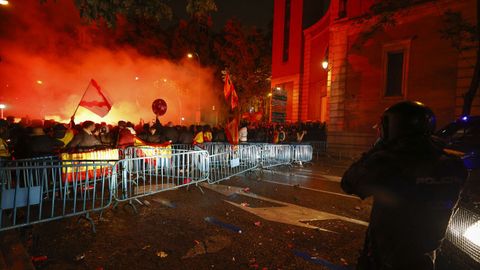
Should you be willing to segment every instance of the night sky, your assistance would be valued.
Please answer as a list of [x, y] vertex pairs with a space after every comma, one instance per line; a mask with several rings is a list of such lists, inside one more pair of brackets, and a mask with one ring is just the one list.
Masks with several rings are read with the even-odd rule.
[[[158, 91], [162, 91], [162, 97], [172, 106], [164, 120], [178, 122], [183, 116], [186, 123], [192, 123], [195, 116], [187, 109], [198, 105], [198, 100], [195, 96], [185, 97], [179, 102], [179, 89], [197, 89], [206, 95], [202, 106], [211, 108], [216, 96], [211, 85], [216, 75], [209, 69], [203, 69], [189, 62], [176, 63], [139, 54], [134, 48], [109, 46], [102, 45], [111, 43], [107, 36], [91, 36], [89, 26], [81, 26], [78, 10], [73, 4], [73, 0], [57, 1], [48, 1], [41, 5], [39, 0], [11, 0], [12, 6], [0, 9], [0, 46], [0, 101], [8, 104], [8, 114], [20, 117], [45, 118], [67, 121], [77, 105], [88, 82], [93, 78], [108, 92], [115, 105], [107, 117], [103, 119], [95, 118], [87, 111], [78, 111], [76, 117], [78, 121], [87, 120], [115, 122], [128, 115], [131, 120], [145, 119], [150, 121], [151, 112], [148, 106], [156, 97]], [[212, 14], [215, 32], [221, 30], [228, 19], [235, 17], [245, 26], [256, 26], [267, 32], [273, 15], [273, 0], [216, 0], [218, 11]], [[186, 18], [186, 0], [170, 0], [176, 18]], [[193, 80], [192, 73], [197, 74]]]
[[[218, 11], [212, 15], [214, 24], [213, 27], [217, 30], [221, 29], [227, 20], [231, 18], [236, 18], [245, 25], [256, 26], [265, 30], [269, 27], [269, 23], [273, 18], [273, 4], [274, 0], [216, 0]], [[171, 2], [174, 9], [175, 15], [181, 18], [186, 17], [185, 6], [186, 8], [186, 0], [176, 0]]]

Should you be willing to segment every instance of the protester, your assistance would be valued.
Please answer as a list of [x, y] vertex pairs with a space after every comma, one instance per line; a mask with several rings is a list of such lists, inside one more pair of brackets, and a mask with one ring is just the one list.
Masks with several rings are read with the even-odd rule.
[[117, 141], [116, 146], [120, 148], [124, 148], [135, 145], [135, 134], [136, 134], [131, 123], [127, 123], [124, 121], [119, 121], [118, 124], [118, 137]]
[[162, 141], [160, 141], [160, 135], [157, 134], [157, 130], [155, 126], [153, 126], [149, 127], [147, 123], [147, 132], [144, 133], [139, 135], [139, 138], [142, 140], [147, 143], [151, 143], [156, 144], [162, 143]]
[[8, 128], [8, 122], [3, 120], [0, 120], [0, 159], [5, 159], [10, 157], [10, 153], [9, 148], [7, 143], [8, 139], [8, 134], [7, 136]]
[[212, 142], [213, 137], [211, 127], [209, 125], [205, 125], [203, 128], [203, 134], [204, 142]]
[[27, 147], [28, 157], [34, 157], [51, 156], [57, 153], [64, 145], [62, 141], [56, 139], [46, 135], [42, 127], [36, 127], [31, 130], [30, 137], [28, 141]]
[[197, 146], [201, 147], [204, 142], [204, 138], [203, 129], [201, 126], [196, 126], [195, 131], [196, 131], [195, 135], [193, 139], [193, 144]]
[[220, 128], [214, 127], [212, 133], [213, 133], [213, 137], [212, 141], [215, 142], [225, 142], [227, 141], [225, 132], [223, 128]]
[[[81, 125], [75, 125], [73, 117], [68, 125], [49, 120], [44, 121], [37, 119], [31, 120], [25, 116], [19, 123], [15, 123], [14, 118], [9, 116], [9, 121], [0, 120], [0, 137], [2, 141], [1, 152], [4, 157], [19, 159], [28, 158], [33, 155], [30, 146], [31, 138], [37, 136], [30, 136], [34, 127], [42, 127], [45, 134], [40, 134], [63, 142], [65, 150], [71, 151], [93, 149], [100, 147], [116, 147], [123, 148], [140, 143], [151, 144], [161, 144], [168, 140], [174, 143], [193, 144], [195, 139], [195, 144], [203, 147], [204, 142], [227, 142], [226, 133], [223, 127], [217, 127], [212, 128], [208, 125], [196, 127], [192, 125], [188, 130], [186, 126], [174, 126], [171, 121], [164, 127], [158, 120], [151, 126], [142, 122], [137, 125], [135, 131], [133, 123], [123, 121], [119, 121], [117, 126], [108, 125], [104, 122], [95, 125], [92, 121], [86, 121]], [[257, 122], [249, 122], [243, 121], [240, 142], [273, 142], [275, 133], [275, 139], [278, 144], [278, 132], [272, 124]], [[320, 137], [326, 138], [326, 134], [322, 134], [326, 126], [319, 123], [304, 123], [305, 135], [302, 141], [308, 141], [307, 135], [311, 132], [316, 139]], [[298, 142], [296, 125], [285, 123], [281, 125], [285, 133], [285, 142]], [[33, 132], [41, 133], [38, 129]]]
[[248, 132], [247, 125], [246, 123], [242, 123], [241, 128], [239, 130], [239, 134], [238, 132], [239, 137], [239, 141], [242, 142], [247, 142], [248, 140]]
[[85, 150], [92, 149], [96, 147], [101, 146], [101, 142], [94, 136], [93, 132], [95, 128], [95, 126], [94, 122], [90, 121], [86, 121], [81, 125], [82, 129], [76, 134], [67, 146], [68, 149], [72, 149]]
[[363, 250], [358, 262], [357, 269], [389, 269], [435, 270], [435, 255], [444, 237], [451, 216], [459, 198], [467, 173], [461, 161], [455, 157], [446, 154], [434, 144], [430, 136], [435, 129], [435, 116], [429, 108], [418, 102], [403, 101], [394, 105], [384, 112], [381, 122], [381, 136], [371, 150], [366, 153], [346, 171], [341, 181], [341, 185], [345, 192], [357, 195], [364, 199], [373, 195], [374, 201]]
[[163, 132], [165, 139], [165, 141], [168, 141], [175, 144], [176, 143], [178, 142], [178, 136], [179, 136], [178, 132], [174, 126], [172, 122], [168, 122], [166, 127], [164, 128]]
[[302, 124], [300, 122], [298, 130], [296, 132], [296, 141], [297, 143], [301, 143], [303, 140], [305, 136], [305, 135], [307, 132], [304, 128]]
[[182, 126], [180, 129], [180, 133], [179, 135], [178, 142], [181, 144], [193, 144], [193, 137], [194, 139], [193, 132], [193, 127], [191, 127], [191, 130], [188, 130], [187, 127]]

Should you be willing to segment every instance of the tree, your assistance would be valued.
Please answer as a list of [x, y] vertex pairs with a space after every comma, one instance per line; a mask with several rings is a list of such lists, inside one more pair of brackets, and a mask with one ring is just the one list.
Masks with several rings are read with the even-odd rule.
[[202, 17], [210, 15], [212, 12], [217, 11], [217, 7], [214, 0], [188, 0], [188, 2], [186, 8], [187, 14], [189, 14], [191, 18], [192, 17]]
[[[75, 4], [80, 12], [80, 16], [91, 22], [98, 22], [102, 20], [110, 27], [114, 27], [118, 20], [119, 16], [123, 16], [128, 20], [141, 18], [153, 21], [159, 22], [162, 20], [171, 20], [173, 15], [172, 9], [168, 3], [168, 0], [150, 0], [146, 1], [128, 0], [115, 1], [95, 0], [75, 0]], [[194, 14], [197, 16], [203, 16], [217, 10], [216, 5], [214, 0], [188, 0], [186, 9], [189, 14]], [[40, 2], [45, 2], [49, 0], [40, 0]]]
[[269, 90], [270, 84], [269, 80], [271, 75], [271, 48], [269, 45], [270, 36], [266, 36], [262, 32], [255, 28], [248, 28], [243, 26], [236, 20], [228, 20], [222, 32], [215, 41], [214, 48], [215, 52], [218, 56], [218, 61], [217, 66], [228, 70], [239, 96], [239, 103], [245, 107], [251, 102], [259, 99], [265, 96]]
[[477, 19], [477, 25], [475, 26], [464, 19], [461, 14], [457, 12], [448, 11], [443, 15], [444, 27], [441, 31], [443, 38], [451, 41], [452, 46], [460, 52], [477, 48], [476, 49], [476, 58], [473, 75], [468, 89], [463, 96], [464, 102], [462, 109], [462, 116], [467, 116], [471, 114], [471, 108], [480, 84], [480, 45], [479, 41], [480, 33], [480, 22], [479, 18], [480, 14], [480, 1], [477, 0], [477, 7], [476, 11]]

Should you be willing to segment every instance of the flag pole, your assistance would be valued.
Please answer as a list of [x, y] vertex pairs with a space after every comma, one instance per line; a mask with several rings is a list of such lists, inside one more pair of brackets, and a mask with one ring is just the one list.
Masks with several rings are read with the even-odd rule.
[[80, 104], [84, 97], [87, 91], [91, 84], [91, 80], [90, 80], [80, 100], [71, 118], [72, 119], [73, 119], [80, 105]]

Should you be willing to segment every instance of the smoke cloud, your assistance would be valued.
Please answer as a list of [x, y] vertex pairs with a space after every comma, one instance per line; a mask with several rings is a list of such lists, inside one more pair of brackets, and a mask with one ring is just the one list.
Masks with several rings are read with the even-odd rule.
[[147, 123], [155, 118], [151, 108], [152, 101], [160, 97], [168, 103], [167, 113], [159, 119], [163, 122], [170, 121], [176, 123], [190, 124], [198, 121], [200, 108], [210, 112], [217, 104], [216, 93], [221, 90], [215, 89], [213, 70], [199, 67], [195, 59], [186, 59], [178, 63], [174, 63], [167, 60], [142, 56], [133, 48], [115, 45], [112, 41], [115, 34], [122, 29], [104, 31], [93, 25], [89, 25], [82, 21], [72, 1], [49, 1], [45, 4], [40, 4], [38, 0], [28, 0], [16, 1], [12, 0], [10, 6], [0, 7], [0, 102], [6, 104], [5, 115], [67, 121], [73, 113], [90, 80], [95, 79], [113, 102], [112, 110], [106, 117], [101, 118], [80, 106], [76, 115], [76, 122], [87, 120], [111, 123], [121, 120], [136, 122], [142, 119]]

